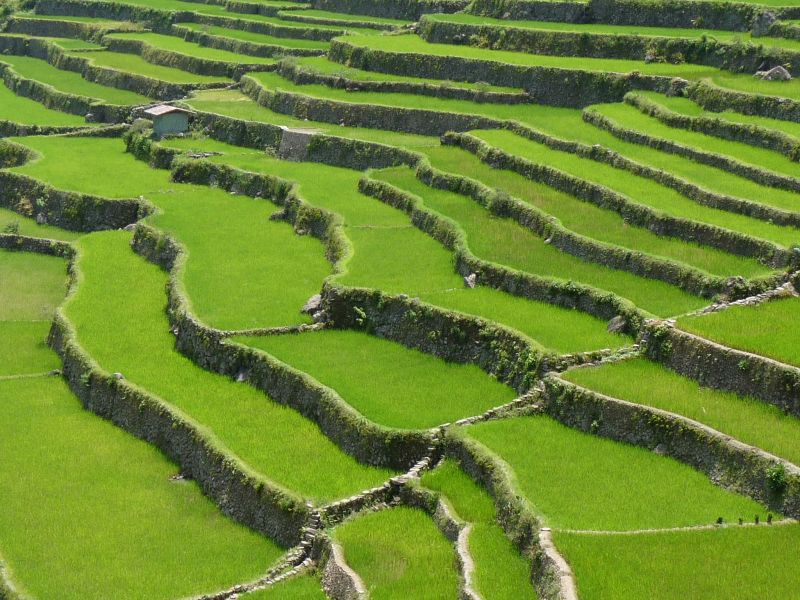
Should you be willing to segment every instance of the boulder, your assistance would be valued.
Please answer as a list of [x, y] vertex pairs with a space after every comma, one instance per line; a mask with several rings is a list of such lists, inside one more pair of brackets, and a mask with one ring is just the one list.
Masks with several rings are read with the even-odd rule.
[[782, 66], [777, 66], [768, 70], [756, 72], [754, 76], [760, 79], [770, 81], [787, 81], [792, 79], [792, 77], [788, 70]]
[[465, 285], [469, 288], [475, 288], [477, 280], [477, 276], [475, 273], [471, 273], [471, 274], [464, 278]]

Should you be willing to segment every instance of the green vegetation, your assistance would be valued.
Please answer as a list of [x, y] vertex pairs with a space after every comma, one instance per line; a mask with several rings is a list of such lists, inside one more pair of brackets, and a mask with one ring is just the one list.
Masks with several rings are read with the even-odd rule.
[[[696, 29], [663, 27], [649, 27], [637, 25], [613, 25], [602, 23], [571, 23], [524, 20], [499, 19], [462, 13], [454, 14], [430, 14], [425, 16], [426, 20], [440, 22], [533, 30], [606, 35], [632, 35], [646, 37], [655, 37], [701, 39], [710, 38], [721, 43], [740, 44], [752, 44], [793, 50], [800, 49], [800, 41], [775, 37], [753, 37], [747, 32], [736, 32], [713, 29], [703, 29], [701, 24]], [[766, 4], [760, 0], [758, 4]]]
[[[278, 37], [237, 29], [214, 26], [197, 23], [181, 23], [179, 27], [208, 34], [242, 41], [268, 45], [273, 45], [296, 49], [314, 49], [325, 50], [329, 46], [328, 42], [284, 37]], [[236, 54], [241, 63], [252, 57]], [[276, 19], [281, 26], [285, 24]], [[254, 61], [259, 60], [252, 56]]]
[[348, 36], [337, 38], [352, 45], [390, 53], [415, 54], [442, 57], [454, 57], [488, 61], [528, 67], [544, 67], [625, 73], [637, 71], [645, 75], [658, 75], [694, 79], [715, 75], [719, 70], [704, 66], [687, 64], [674, 65], [665, 63], [646, 63], [642, 61], [618, 59], [599, 59], [595, 58], [551, 56], [475, 48], [468, 46], [444, 44], [432, 44], [412, 35], [396, 35], [394, 36]]
[[446, 460], [434, 470], [424, 474], [421, 482], [423, 486], [436, 491], [443, 495], [460, 518], [472, 524], [468, 540], [469, 552], [475, 562], [474, 580], [476, 588], [485, 600], [512, 600], [535, 599], [536, 595], [530, 581], [530, 565], [514, 547], [496, 521], [496, 511], [492, 500], [486, 491], [473, 482], [453, 460]]
[[43, 320], [35, 321], [0, 321], [0, 338], [2, 342], [0, 346], [0, 379], [10, 376], [40, 374], [59, 368], [60, 364], [56, 355], [47, 347], [46, 340], [50, 326], [49, 321]]
[[700, 316], [686, 317], [679, 319], [678, 326], [682, 329], [731, 347], [761, 355], [789, 364], [800, 367], [800, 348], [797, 343], [800, 335], [800, 299], [796, 298], [776, 300], [752, 306], [735, 306], [722, 311]]
[[567, 380], [609, 396], [673, 412], [705, 424], [723, 433], [800, 465], [800, 448], [797, 443], [800, 433], [800, 420], [783, 412], [778, 408], [753, 399], [702, 387], [694, 381], [679, 375], [658, 364], [642, 359], [637, 359], [593, 368], [583, 368], [567, 372], [563, 377]]
[[[494, 86], [465, 82], [447, 82], [438, 80], [387, 74], [357, 69], [339, 63], [333, 62], [324, 57], [302, 57], [290, 60], [300, 69], [322, 74], [341, 77], [356, 81], [371, 82], [394, 82], [426, 84], [444, 88], [451, 87], [489, 92], [520, 92], [517, 88]], [[475, 109], [480, 110], [480, 106], [476, 105]]]
[[341, 21], [342, 23], [359, 22], [365, 22], [395, 26], [400, 27], [411, 24], [410, 21], [396, 19], [377, 17], [369, 15], [353, 14], [316, 10], [311, 9], [300, 12], [296, 11], [282, 11], [278, 13], [279, 17], [290, 17], [293, 19], [306, 21], [310, 23], [316, 23], [316, 21]]
[[109, 589], [124, 589], [128, 598], [173, 598], [214, 591], [264, 574], [281, 550], [263, 537], [229, 521], [201, 492], [196, 482], [169, 480], [179, 469], [153, 448], [84, 410], [60, 379], [41, 378], [0, 381], [0, 484], [3, 490], [3, 509], [0, 513], [0, 536], [3, 552], [14, 581], [25, 591], [42, 598], [108, 598]]
[[214, 443], [242, 460], [251, 468], [283, 486], [317, 502], [335, 499], [382, 483], [392, 473], [360, 465], [326, 438], [316, 425], [289, 408], [279, 405], [254, 388], [202, 370], [176, 350], [164, 309], [166, 276], [160, 269], [132, 253], [128, 246], [131, 236], [124, 231], [90, 234], [78, 241], [80, 280], [77, 291], [68, 302], [65, 313], [75, 325], [80, 345], [108, 372], [121, 372], [131, 382], [156, 395], [198, 423], [213, 436]]
[[764, 508], [752, 501], [714, 486], [705, 476], [683, 464], [640, 448], [619, 443], [573, 430], [546, 417], [521, 417], [510, 419], [485, 422], [470, 427], [465, 434], [484, 444], [509, 466], [519, 490], [532, 504], [548, 525], [558, 528], [612, 530], [629, 530], [710, 524], [721, 516], [727, 521], [756, 514], [764, 515]]
[[152, 33], [135, 33], [117, 33], [106, 36], [104, 40], [131, 40], [140, 41], [153, 48], [209, 60], [239, 64], [255, 64], [270, 65], [275, 63], [274, 59], [251, 56], [246, 56], [232, 52], [211, 48], [194, 43], [175, 36]]
[[[510, 325], [536, 341], [541, 335], [543, 342], [561, 351], [577, 351], [625, 345], [625, 338], [608, 334], [603, 324], [587, 315], [510, 295], [488, 288], [466, 289], [462, 279], [454, 271], [451, 252], [413, 226], [406, 215], [391, 207], [357, 192], [359, 174], [355, 171], [312, 163], [287, 162], [269, 158], [257, 151], [236, 148], [222, 143], [196, 139], [191, 141], [169, 142], [171, 146], [191, 147], [223, 153], [208, 159], [245, 170], [277, 176], [297, 182], [300, 195], [310, 203], [340, 215], [344, 218], [345, 232], [354, 247], [353, 256], [341, 266], [346, 270], [338, 277], [341, 282], [357, 286], [372, 287], [389, 292], [415, 295], [434, 304]], [[697, 308], [703, 304], [699, 299], [687, 295]], [[552, 328], [556, 322], [562, 325], [558, 333]], [[478, 205], [469, 205], [479, 211]]]
[[433, 165], [443, 170], [478, 180], [487, 186], [504, 191], [513, 197], [529, 203], [545, 212], [554, 216], [568, 229], [598, 241], [616, 245], [681, 262], [714, 275], [723, 276], [737, 275], [751, 277], [767, 274], [771, 270], [756, 260], [734, 255], [706, 246], [654, 234], [648, 230], [630, 225], [617, 213], [580, 200], [540, 183], [532, 181], [512, 171], [494, 169], [469, 152], [455, 147], [442, 146], [425, 151]]
[[[427, 187], [416, 179], [410, 171], [396, 169], [379, 173], [378, 177], [422, 197], [427, 206], [457, 222], [467, 233], [470, 246], [478, 256], [540, 275], [580, 281], [613, 291], [647, 310], [661, 314], [672, 314], [702, 305], [703, 301], [665, 283], [638, 277], [623, 271], [615, 271], [597, 264], [585, 262], [553, 248], [530, 231], [511, 220], [494, 217], [472, 200], [456, 194]], [[585, 219], [581, 216], [584, 204], [573, 198], [556, 192], [548, 199], [550, 190], [513, 173], [493, 170], [462, 149], [444, 148], [428, 151], [435, 165], [452, 172], [479, 178], [486, 184], [501, 183], [505, 190], [522, 193], [544, 208], [552, 207], [559, 217], [571, 208], [578, 224], [590, 221], [595, 212], [589, 210]], [[704, 257], [730, 266], [743, 265], [739, 273], [764, 274], [769, 270], [756, 262], [680, 242], [644, 234], [645, 241], [652, 240], [670, 252], [676, 246], [678, 258], [691, 252], [691, 257], [702, 261]], [[595, 227], [600, 228], [607, 222], [601, 218], [589, 223], [590, 232], [578, 231], [596, 239], [605, 237], [601, 232], [595, 237]], [[623, 225], [617, 241], [625, 243], [624, 235], [629, 232], [632, 238], [640, 231]], [[552, 333], [556, 337], [563, 334], [563, 323], [554, 323], [557, 329]], [[607, 214], [618, 215], [598, 209], [601, 217]], [[645, 249], [638, 245], [632, 245], [638, 250]], [[495, 176], [487, 180], [483, 174]], [[537, 188], [544, 190], [540, 196]]]
[[401, 428], [429, 428], [481, 413], [512, 400], [516, 395], [511, 389], [486, 376], [477, 366], [450, 363], [390, 341], [355, 331], [329, 330], [293, 335], [239, 338], [241, 342], [263, 350], [295, 368], [305, 372], [336, 391], [347, 402], [368, 418], [382, 425]]
[[362, 577], [373, 600], [401, 600], [413, 596], [421, 599], [452, 598], [457, 597], [458, 585], [457, 576], [454, 566], [454, 551], [447, 539], [439, 532], [430, 517], [418, 510], [400, 507], [364, 515], [346, 522], [334, 529], [334, 537], [342, 545], [346, 562]]
[[753, 125], [776, 131], [800, 139], [800, 123], [744, 114], [730, 110], [719, 112], [707, 111], [690, 99], [676, 96], [669, 96], [652, 92], [643, 91], [636, 94], [642, 96], [653, 102], [658, 104], [669, 110], [686, 116], [716, 119], [749, 125]]
[[654, 168], [667, 171], [700, 187], [715, 192], [745, 199], [758, 203], [763, 203], [795, 210], [797, 205], [797, 193], [764, 186], [726, 171], [701, 164], [690, 159], [674, 154], [666, 153], [649, 147], [620, 140], [607, 131], [591, 125], [583, 121], [581, 111], [563, 108], [543, 106], [539, 108], [539, 119], [534, 127], [559, 138], [578, 141], [590, 145], [598, 144], [618, 152], [627, 158]]
[[49, 109], [35, 101], [25, 97], [18, 96], [4, 86], [0, 84], [0, 121], [5, 121], [25, 125], [54, 126], [68, 126], [79, 127], [88, 125], [83, 117], [64, 113]]
[[281, 581], [262, 590], [260, 590], [240, 596], [245, 600], [326, 600], [328, 598], [322, 589], [320, 580], [317, 576], [306, 574], [302, 574]]
[[[622, 141], [605, 131], [582, 121], [579, 110], [532, 105], [483, 104], [464, 100], [444, 99], [412, 94], [378, 92], [350, 91], [315, 84], [297, 85], [275, 73], [256, 73], [251, 76], [269, 89], [280, 90], [348, 103], [373, 104], [412, 109], [422, 109], [480, 115], [501, 120], [512, 120], [561, 138], [592, 144], [600, 143], [637, 161], [662, 169], [669, 165], [678, 174], [705, 188], [790, 210], [797, 210], [797, 197], [793, 192], [764, 186], [724, 170], [700, 164], [692, 160], [637, 144]], [[786, 241], [787, 233], [784, 229], [749, 218], [701, 206], [671, 190], [665, 192], [659, 184], [648, 181], [648, 195], [680, 197], [685, 209], [680, 215], [697, 215], [725, 227], [746, 232], [752, 230], [762, 237]], [[570, 164], [592, 165], [591, 172], [616, 173], [611, 180], [629, 182], [645, 179], [590, 160], [577, 157], [569, 153], [552, 150], [543, 145], [528, 140], [508, 141], [518, 138], [509, 132], [499, 131], [492, 134], [511, 143], [509, 151], [540, 146], [541, 161], [546, 157], [558, 157], [559, 165], [564, 156], [572, 157]], [[618, 109], [629, 110], [641, 117], [660, 124], [630, 107], [622, 105], [597, 105], [591, 108], [601, 110]], [[764, 150], [781, 163], [786, 163], [795, 170], [797, 164], [776, 153]], [[709, 136], [702, 136], [720, 144], [728, 143]], [[789, 233], [793, 242], [797, 240], [796, 233]], [[581, 166], [580, 171], [585, 172], [587, 167]]]
[[214, 76], [198, 75], [180, 69], [153, 64], [146, 61], [138, 55], [107, 51], [103, 50], [89, 53], [71, 53], [71, 55], [89, 59], [90, 63], [98, 67], [108, 68], [127, 73], [140, 75], [162, 81], [177, 84], [202, 84], [225, 83], [231, 81], [226, 78]]
[[674, 216], [708, 224], [764, 239], [785, 247], [791, 246], [800, 240], [800, 230], [790, 227], [783, 227], [742, 215], [700, 205], [674, 190], [645, 177], [563, 151], [553, 150], [544, 145], [503, 130], [487, 130], [472, 133], [492, 146], [522, 157], [535, 163], [547, 165], [585, 180], [605, 186], [624, 195], [634, 202]]
[[69, 241], [76, 239], [82, 235], [80, 232], [74, 232], [47, 225], [38, 225], [33, 218], [24, 216], [9, 209], [4, 208], [0, 208], [0, 234], [4, 233], [15, 232], [20, 235], [30, 237]]
[[638, 109], [627, 104], [603, 104], [592, 108], [628, 130], [643, 133], [655, 138], [677, 143], [700, 151], [723, 155], [746, 164], [752, 165], [784, 175], [798, 178], [798, 163], [777, 152], [743, 143], [720, 139], [706, 134], [668, 126], [657, 119], [641, 113]]
[[800, 581], [800, 572], [796, 567], [796, 557], [788, 549], [795, 548], [800, 541], [800, 527], [795, 525], [777, 527], [735, 528], [625, 536], [579, 535], [555, 533], [555, 542], [575, 571], [580, 598], [588, 600], [657, 598], [665, 600], [681, 600], [689, 597], [700, 600], [767, 598], [791, 598], [796, 596]]
[[742, 92], [761, 95], [782, 97], [794, 100], [800, 100], [800, 80], [794, 79], [787, 81], [770, 81], [758, 79], [748, 74], [743, 74], [721, 71], [711, 76], [710, 81], [720, 87]]
[[56, 306], [62, 300], [66, 290], [66, 265], [62, 259], [42, 255], [2, 250], [0, 254], [0, 349], [0, 377], [43, 373], [60, 367], [57, 358], [47, 347], [45, 342], [49, 329], [49, 321]]
[[34, 80], [50, 86], [61, 92], [92, 98], [111, 104], [124, 105], [136, 105], [149, 103], [150, 99], [145, 96], [132, 92], [105, 86], [85, 80], [77, 73], [56, 68], [43, 60], [25, 56], [9, 55], [1, 55], [0, 62], [7, 63], [22, 77]]
[[[279, 209], [267, 201], [227, 193], [219, 189], [171, 182], [169, 172], [150, 168], [126, 152], [123, 142], [119, 138], [37, 137], [18, 139], [44, 155], [43, 159], [17, 169], [59, 187], [111, 197], [144, 197], [159, 208], [160, 212], [146, 220], [186, 245], [190, 257], [182, 274], [193, 309], [204, 322], [223, 329], [241, 329], [289, 325], [311, 322], [298, 312], [308, 298], [317, 292], [331, 269], [321, 243], [313, 237], [296, 235], [289, 224], [269, 219]], [[98, 178], [90, 171], [85, 171], [82, 164], [89, 158], [118, 176], [114, 178]], [[61, 152], [68, 152], [75, 160], [57, 160]], [[218, 260], [222, 256], [230, 257], [228, 261]]]
[[66, 265], [62, 259], [38, 254], [6, 251], [0, 251], [0, 321], [41, 321], [50, 319], [56, 307], [63, 297], [66, 289]]
[[280, 126], [307, 128], [311, 127], [320, 132], [346, 138], [374, 142], [413, 149], [439, 145], [439, 141], [436, 137], [397, 133], [374, 129], [341, 126], [328, 123], [311, 122], [272, 111], [258, 104], [237, 90], [207, 90], [194, 93], [186, 104], [197, 110], [218, 114], [241, 120], [262, 122]]
[[[211, 592], [263, 574], [281, 551], [276, 545], [224, 517], [191, 481], [171, 482], [178, 468], [153, 448], [83, 409], [62, 380], [44, 377], [8, 379], [4, 376], [34, 374], [59, 367], [58, 357], [44, 345], [50, 314], [65, 293], [65, 264], [60, 258], [4, 251], [0, 253], [0, 423], [0, 486], [3, 490], [0, 532], [6, 568], [20, 592], [44, 598], [107, 598], [109, 589], [124, 589], [128, 598], [166, 598]], [[41, 320], [14, 321], [21, 318]]]

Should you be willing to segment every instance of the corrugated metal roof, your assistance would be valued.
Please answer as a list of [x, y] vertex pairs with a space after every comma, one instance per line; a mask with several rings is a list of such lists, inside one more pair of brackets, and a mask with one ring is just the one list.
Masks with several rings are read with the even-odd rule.
[[163, 104], [146, 109], [143, 113], [154, 116], [160, 116], [165, 114], [174, 113], [176, 112], [189, 114], [190, 111], [169, 105]]

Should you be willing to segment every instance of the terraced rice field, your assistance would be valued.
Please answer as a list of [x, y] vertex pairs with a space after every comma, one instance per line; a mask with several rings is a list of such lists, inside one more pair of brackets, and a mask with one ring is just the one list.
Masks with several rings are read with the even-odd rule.
[[533, 5], [525, 0], [307, 1], [35, 0], [0, 7], [0, 548], [0, 598], [422, 599], [529, 600], [796, 598], [800, 507], [800, 166], [799, 9], [786, 0], [684, 5], [644, 0]]

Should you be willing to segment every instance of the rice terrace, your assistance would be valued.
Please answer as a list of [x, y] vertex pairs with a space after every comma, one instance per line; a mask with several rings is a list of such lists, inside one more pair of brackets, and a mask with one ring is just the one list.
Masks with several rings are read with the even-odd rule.
[[769, 600], [800, 599], [800, 0], [0, 0], [0, 600], [195, 599], [286, 600]]

